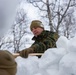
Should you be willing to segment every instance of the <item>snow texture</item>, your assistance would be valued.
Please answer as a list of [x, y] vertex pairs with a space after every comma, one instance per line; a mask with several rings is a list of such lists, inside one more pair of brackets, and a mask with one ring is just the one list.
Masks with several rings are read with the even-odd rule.
[[63, 36], [61, 36], [56, 43], [57, 44], [57, 48], [51, 48], [46, 51], [45, 52], [42, 56], [43, 57], [39, 58], [35, 56], [30, 56], [27, 58], [26, 59], [21, 57], [20, 56], [15, 59], [18, 65], [17, 66], [17, 74], [15, 75], [22, 75], [20, 74], [25, 75], [76, 75], [76, 40], [75, 42], [76, 38], [76, 37], [73, 38], [69, 40], [65, 37]]

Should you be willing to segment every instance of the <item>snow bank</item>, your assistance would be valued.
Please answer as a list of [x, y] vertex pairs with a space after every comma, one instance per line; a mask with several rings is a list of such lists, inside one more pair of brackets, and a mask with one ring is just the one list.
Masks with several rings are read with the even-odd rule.
[[20, 74], [25, 75], [76, 75], [76, 59], [75, 61], [76, 55], [76, 42], [75, 44], [76, 37], [73, 38], [69, 40], [63, 36], [61, 36], [58, 40], [56, 44], [57, 44], [57, 48], [51, 48], [46, 51], [45, 52], [42, 56], [43, 57], [39, 58], [35, 56], [30, 56], [26, 59], [24, 58], [18, 57], [15, 59], [18, 65], [17, 68], [17, 74], [15, 75], [22, 75]]

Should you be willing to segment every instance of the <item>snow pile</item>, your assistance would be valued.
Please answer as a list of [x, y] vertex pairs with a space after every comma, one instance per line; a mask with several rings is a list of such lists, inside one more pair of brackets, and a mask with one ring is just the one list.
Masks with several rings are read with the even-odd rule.
[[75, 45], [76, 41], [75, 43], [76, 37], [73, 38], [69, 40], [63, 36], [61, 36], [58, 40], [56, 44], [57, 44], [57, 48], [51, 48], [46, 51], [45, 52], [42, 56], [43, 57], [39, 58], [35, 56], [30, 56], [26, 59], [24, 58], [18, 57], [15, 59], [18, 65], [17, 68], [17, 74], [15, 75], [22, 75], [20, 74], [25, 75], [76, 75], [76, 59], [75, 61], [76, 55], [76, 43]]

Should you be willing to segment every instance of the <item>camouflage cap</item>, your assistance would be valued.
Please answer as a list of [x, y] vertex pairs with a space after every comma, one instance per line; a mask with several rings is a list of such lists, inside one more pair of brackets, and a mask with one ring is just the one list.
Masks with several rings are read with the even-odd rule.
[[32, 32], [32, 28], [36, 28], [39, 27], [44, 29], [44, 27], [41, 21], [37, 20], [34, 20], [31, 22], [30, 29]]

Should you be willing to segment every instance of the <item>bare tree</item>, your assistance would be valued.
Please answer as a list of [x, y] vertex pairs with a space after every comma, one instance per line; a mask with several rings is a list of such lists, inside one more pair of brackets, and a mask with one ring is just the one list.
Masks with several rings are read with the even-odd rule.
[[49, 23], [48, 23], [50, 27], [50, 31], [56, 31], [57, 33], [61, 32], [59, 30], [62, 25], [63, 25], [63, 21], [65, 17], [66, 17], [68, 12], [69, 12], [70, 9], [74, 9], [75, 6], [76, 8], [76, 0], [66, 0], [68, 1], [64, 0], [65, 1], [59, 0], [26, 0], [34, 6], [38, 8], [39, 8], [39, 9], [41, 12], [42, 14], [44, 12], [43, 16], [44, 18], [43, 19], [47, 18], [47, 19]]
[[4, 36], [2, 36], [2, 39], [0, 36], [0, 49], [3, 50], [10, 49], [8, 48], [12, 47], [11, 43], [12, 45], [12, 41], [10, 37], [6, 35]]
[[49, 22], [50, 30], [53, 31], [52, 16], [50, 8], [49, 0], [45, 0], [47, 1], [45, 2], [42, 0], [26, 0], [29, 2], [33, 4], [33, 6], [38, 7], [40, 11], [48, 13], [43, 16], [44, 15], [40, 15], [43, 17], [47, 17]]
[[14, 46], [14, 52], [18, 52], [20, 47], [20, 43], [22, 38], [25, 34], [26, 33], [27, 33], [26, 29], [27, 27], [27, 23], [26, 25], [27, 19], [26, 21], [27, 16], [26, 18], [26, 12], [25, 14], [24, 9], [22, 9], [18, 11], [17, 14], [15, 22], [12, 27], [13, 29], [12, 33], [13, 33], [14, 38], [13, 42]]
[[[76, 29], [75, 23], [76, 21], [74, 17], [73, 11], [74, 13], [73, 9], [72, 12], [67, 13], [67, 17], [65, 17], [63, 21], [64, 23], [63, 27], [64, 25], [64, 36], [66, 36], [68, 38], [73, 37], [73, 32], [74, 34], [73, 30], [74, 32]], [[71, 34], [72, 33], [72, 36]]]
[[4, 36], [0, 37], [0, 50], [1, 48], [4, 44], [4, 40], [3, 42], [2, 40]]

